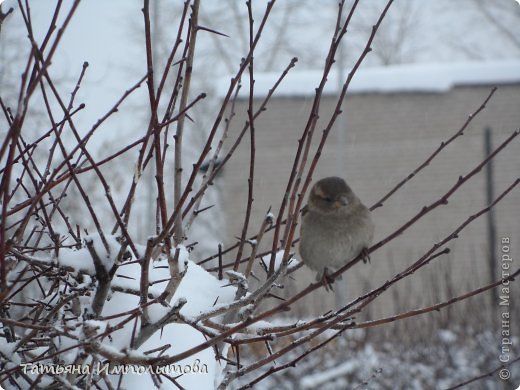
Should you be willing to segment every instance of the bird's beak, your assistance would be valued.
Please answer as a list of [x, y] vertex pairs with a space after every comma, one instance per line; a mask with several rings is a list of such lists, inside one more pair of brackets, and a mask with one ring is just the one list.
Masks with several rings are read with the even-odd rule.
[[345, 206], [349, 204], [347, 197], [344, 195], [342, 195], [336, 200], [334, 204], [335, 208], [339, 208]]

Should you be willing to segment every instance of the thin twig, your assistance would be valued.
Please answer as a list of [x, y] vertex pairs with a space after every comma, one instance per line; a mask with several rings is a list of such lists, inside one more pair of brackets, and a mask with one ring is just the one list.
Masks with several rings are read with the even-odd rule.
[[493, 87], [490, 92], [481, 105], [471, 114], [468, 117], [460, 129], [455, 134], [445, 141], [442, 141], [439, 147], [420, 165], [416, 168], [406, 177], [396, 185], [369, 209], [372, 211], [383, 206], [384, 202], [414, 177], [423, 169], [430, 164], [433, 159], [445, 148], [457, 138], [463, 135], [465, 130], [472, 121], [481, 111], [485, 109], [487, 104], [490, 100], [496, 91], [498, 87]]
[[[186, 68], [179, 109], [182, 113], [185, 111], [189, 94], [192, 75], [196, 42], [198, 27], [198, 19], [200, 0], [194, 0], [189, 26], [189, 36], [188, 51], [186, 61]], [[175, 136], [174, 190], [174, 204], [176, 208], [180, 207], [182, 187], [182, 158], [183, 136], [185, 119], [186, 115], [181, 114], [177, 122], [177, 128]], [[178, 212], [174, 221], [173, 237], [176, 246], [184, 241], [183, 217], [182, 213]], [[165, 229], [166, 219], [162, 227]]]
[[251, 59], [248, 66], [249, 80], [249, 91], [247, 115], [248, 115], [248, 124], [250, 135], [250, 156], [249, 167], [248, 188], [248, 193], [244, 220], [238, 248], [235, 259], [234, 271], [238, 271], [239, 263], [242, 254], [250, 220], [253, 202], [254, 184], [255, 152], [256, 154], [255, 137], [254, 112], [254, 51], [253, 42], [254, 38], [253, 34], [254, 22], [251, 0], [246, 1], [248, 11], [249, 33], [249, 48], [251, 55]]

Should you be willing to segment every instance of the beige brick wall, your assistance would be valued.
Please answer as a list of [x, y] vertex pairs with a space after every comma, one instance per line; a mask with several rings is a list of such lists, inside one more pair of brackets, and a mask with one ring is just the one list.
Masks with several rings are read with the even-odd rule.
[[[491, 86], [458, 86], [446, 93], [403, 93], [381, 94], [373, 93], [348, 95], [344, 105], [344, 113], [331, 133], [313, 179], [331, 175], [343, 176], [368, 207], [372, 205], [397, 183], [420, 164], [445, 140], [458, 130], [469, 115], [480, 105], [491, 90]], [[486, 126], [492, 127], [495, 147], [520, 126], [520, 85], [504, 85], [499, 88], [485, 110], [473, 121], [464, 134], [445, 149], [432, 163], [373, 214], [376, 226], [376, 241], [387, 236], [425, 206], [436, 200], [454, 184], [460, 175], [464, 175], [484, 158], [483, 131]], [[462, 187], [450, 200], [449, 204], [438, 208], [402, 235], [373, 254], [371, 266], [360, 264], [344, 275], [343, 280], [337, 283], [337, 295], [321, 292], [306, 300], [306, 308], [314, 306], [318, 314], [377, 286], [416, 260], [436, 242], [449, 233], [465, 219], [485, 206], [485, 172], [481, 171]], [[272, 205], [275, 216], [280, 205], [300, 137], [310, 112], [312, 97], [272, 98], [265, 112], [255, 122], [256, 138], [255, 193], [249, 235], [256, 234], [266, 209]], [[410, 300], [400, 306], [434, 303], [441, 296], [451, 295], [445, 292], [446, 272], [455, 294], [488, 282], [486, 215], [464, 230], [459, 239], [450, 243], [451, 254], [439, 259], [413, 276], [410, 280], [395, 287], [402, 297], [407, 296]], [[222, 196], [229, 238], [240, 235], [247, 198], [247, 180], [249, 168], [249, 133], [221, 176]], [[520, 189], [515, 189], [496, 209], [497, 235], [510, 237], [516, 265], [520, 264]], [[495, 192], [499, 193], [514, 181], [520, 171], [519, 139], [515, 139], [494, 161]], [[335, 103], [335, 97], [327, 96], [322, 99], [322, 108], [313, 143], [314, 150]], [[232, 141], [246, 120], [247, 101], [242, 100], [237, 103], [237, 115], [232, 124], [228, 144]], [[300, 269], [288, 283], [286, 290], [293, 291], [306, 285], [314, 277], [305, 269]], [[393, 308], [391, 294], [386, 294], [377, 305], [377, 314], [389, 314]], [[271, 244], [270, 237], [264, 242]]]

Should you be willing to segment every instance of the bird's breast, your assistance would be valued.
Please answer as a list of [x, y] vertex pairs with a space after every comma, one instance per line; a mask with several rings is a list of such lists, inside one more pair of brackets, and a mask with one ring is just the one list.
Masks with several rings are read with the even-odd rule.
[[317, 268], [324, 265], [329, 266], [340, 266], [344, 264], [354, 256], [358, 254], [366, 240], [363, 236], [362, 232], [357, 232], [349, 222], [348, 218], [329, 218], [309, 213], [304, 218], [302, 222], [300, 245], [300, 252], [303, 261], [312, 268]]

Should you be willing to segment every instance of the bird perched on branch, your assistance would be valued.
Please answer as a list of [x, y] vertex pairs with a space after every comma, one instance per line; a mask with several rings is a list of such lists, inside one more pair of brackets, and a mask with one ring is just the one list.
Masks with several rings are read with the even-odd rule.
[[358, 254], [363, 253], [364, 263], [369, 259], [367, 249], [372, 244], [374, 226], [369, 209], [365, 206], [342, 178], [336, 177], [326, 177], [315, 183], [310, 192], [307, 204], [302, 211], [302, 218], [299, 249], [302, 261], [310, 268], [318, 272], [316, 280], [323, 280], [327, 289], [331, 287], [332, 280], [329, 275], [344, 265]]

